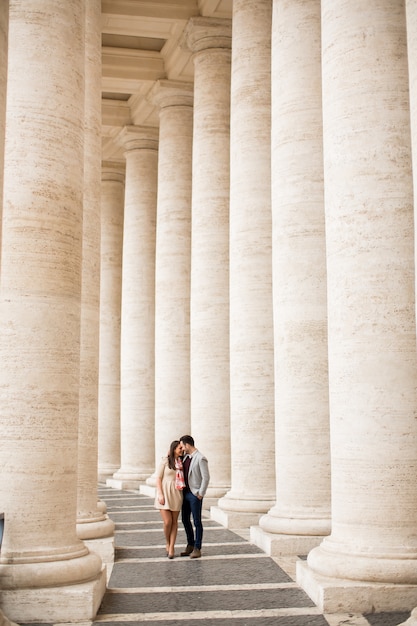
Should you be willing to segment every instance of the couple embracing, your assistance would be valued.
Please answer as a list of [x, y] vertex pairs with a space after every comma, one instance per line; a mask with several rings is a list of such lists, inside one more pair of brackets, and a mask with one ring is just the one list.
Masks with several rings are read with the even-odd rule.
[[[180, 510], [187, 541], [187, 546], [180, 556], [187, 556], [191, 558], [200, 558], [203, 532], [202, 519], [202, 502], [208, 486], [210, 478], [207, 458], [196, 448], [193, 436], [185, 435], [171, 443], [169, 453], [162, 461], [157, 471], [155, 507], [160, 510], [164, 526], [164, 533], [166, 541], [166, 552], [169, 559], [173, 559], [175, 555], [174, 550], [178, 527], [178, 519]], [[194, 527], [191, 521], [192, 516]]]

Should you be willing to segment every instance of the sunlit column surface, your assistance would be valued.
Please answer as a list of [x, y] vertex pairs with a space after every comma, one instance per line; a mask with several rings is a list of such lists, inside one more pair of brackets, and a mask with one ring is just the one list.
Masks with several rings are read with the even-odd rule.
[[273, 4], [272, 53], [272, 195], [275, 357], [276, 504], [260, 521], [260, 528], [252, 531], [252, 539], [270, 552], [304, 554], [321, 541], [320, 537], [330, 533], [330, 449], [328, 389], [326, 281], [326, 253], [324, 207], [321, 81], [320, 1], [289, 0]]
[[230, 398], [229, 375], [229, 170], [231, 26], [230, 20], [203, 18], [192, 18], [186, 27], [186, 38], [188, 46], [194, 54], [194, 121], [193, 148], [191, 278], [190, 322], [191, 376], [191, 433], [199, 449], [207, 456], [210, 466], [211, 478], [208, 496], [217, 497], [224, 494], [230, 482], [230, 435], [229, 410]]
[[101, 160], [101, 31], [100, 27], [101, 5], [100, 0], [90, 0], [86, 5], [85, 38], [85, 94], [84, 127], [84, 182], [83, 239], [81, 301], [80, 380], [78, 462], [77, 533], [78, 537], [88, 542], [89, 547], [99, 554], [106, 563], [114, 561], [114, 522], [110, 520], [106, 514], [97, 508], [98, 452], [98, 396], [100, 267], [100, 208]]
[[[0, 252], [1, 250], [1, 230], [2, 202], [3, 180], [4, 158], [4, 148], [5, 129], [6, 107], [7, 77], [7, 59], [8, 37], [8, 22], [9, 0], [4, 0], [0, 5]], [[1, 254], [0, 256], [0, 272], [1, 270]]]
[[193, 113], [193, 85], [174, 81], [157, 81], [151, 95], [152, 101], [159, 106], [160, 127], [159, 132], [158, 196], [156, 242], [155, 310], [155, 448], [156, 466], [166, 454], [171, 441], [190, 431], [190, 282], [191, 260], [191, 192]]
[[123, 165], [115, 162], [103, 162], [101, 184], [101, 238], [100, 247], [101, 251], [100, 270], [100, 325], [99, 348], [99, 387], [98, 410], [98, 470], [100, 479], [104, 480], [120, 468], [120, 353], [121, 307], [122, 257], [124, 198], [124, 186], [125, 174]]
[[231, 489], [219, 502], [220, 511], [213, 512], [219, 520], [230, 526], [255, 524], [261, 513], [265, 513], [275, 500], [273, 331], [272, 324], [271, 164], [271, 0], [237, 0], [233, 5], [233, 30], [231, 92], [230, 213], [230, 363]]
[[414, 608], [417, 597], [417, 539], [416, 472], [417, 462], [415, 292], [414, 222], [406, 27], [404, 4], [395, 0], [371, 0], [365, 7], [360, 0], [322, 0], [324, 166], [328, 295], [329, 388], [330, 397], [332, 490], [332, 534], [309, 553], [308, 564], [299, 566], [297, 579], [323, 609], [360, 612]]
[[78, 419], [79, 409], [81, 267], [82, 249], [84, 79], [84, 4], [82, 0], [12, 0], [10, 4], [9, 27], [7, 118], [5, 153], [1, 292], [0, 297], [1, 368], [0, 372], [1, 419], [0, 458], [0, 498], [5, 517], [5, 528], [0, 557], [2, 608], [9, 618], [18, 622], [45, 621], [45, 605], [50, 621], [88, 620], [94, 616], [104, 593], [105, 575], [101, 560], [78, 539], [76, 531]]

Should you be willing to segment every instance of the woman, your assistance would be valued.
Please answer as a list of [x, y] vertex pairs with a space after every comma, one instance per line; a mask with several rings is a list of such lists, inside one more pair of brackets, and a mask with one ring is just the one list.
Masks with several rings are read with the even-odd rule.
[[174, 440], [170, 445], [169, 453], [162, 461], [157, 471], [156, 480], [156, 491], [155, 506], [160, 512], [164, 526], [164, 533], [166, 541], [166, 551], [169, 559], [173, 559], [175, 555], [174, 550], [178, 527], [178, 517], [182, 506], [184, 481], [182, 470], [182, 459], [181, 461], [182, 447], [180, 441]]

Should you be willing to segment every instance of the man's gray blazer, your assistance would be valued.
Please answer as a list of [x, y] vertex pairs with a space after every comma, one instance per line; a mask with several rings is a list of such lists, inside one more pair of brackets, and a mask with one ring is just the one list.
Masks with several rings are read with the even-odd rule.
[[195, 496], [199, 495], [204, 498], [209, 483], [210, 477], [207, 458], [197, 449], [191, 457], [191, 459], [188, 476], [188, 483], [191, 491]]

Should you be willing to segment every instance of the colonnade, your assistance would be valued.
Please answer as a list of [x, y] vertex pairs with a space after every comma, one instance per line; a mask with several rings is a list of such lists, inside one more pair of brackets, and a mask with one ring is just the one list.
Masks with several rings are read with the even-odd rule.
[[[209, 460], [212, 479], [207, 497], [212, 517], [227, 526], [251, 527], [251, 540], [270, 554], [308, 554], [307, 561], [298, 563], [297, 580], [324, 612], [407, 610], [417, 606], [417, 442], [414, 201], [417, 63], [417, 0], [369, 0], [365, 10], [360, 0], [234, 0], [232, 20], [192, 17], [184, 30], [182, 45], [193, 53], [194, 83], [159, 79], [147, 96], [159, 108], [159, 127], [126, 126], [115, 139], [124, 148], [124, 161], [102, 162], [100, 188], [99, 59], [99, 0], [10, 0], [10, 12], [0, 12], [0, 81], [8, 98], [0, 101], [0, 155], [4, 154], [0, 316], [2, 435], [0, 446], [0, 494], [6, 522], [0, 557], [0, 606], [11, 619], [44, 618], [40, 600], [47, 601], [55, 622], [91, 618], [105, 590], [105, 562], [111, 559], [112, 526], [96, 497], [97, 475], [115, 488], [153, 489], [153, 470], [173, 439], [190, 432]], [[29, 6], [41, 17], [31, 22]]]
[[106, 587], [106, 561], [114, 557], [114, 525], [97, 499], [98, 355], [99, 332], [100, 212], [101, 145], [100, 0], [57, 0], [11, 1], [7, 12], [6, 2], [1, 6], [2, 51], [7, 33], [7, 65], [2, 54], [2, 141], [4, 157], [1, 250], [1, 294], [0, 315], [1, 387], [0, 501], [5, 523], [0, 555], [0, 604], [5, 616], [14, 621], [81, 621], [95, 617]]

